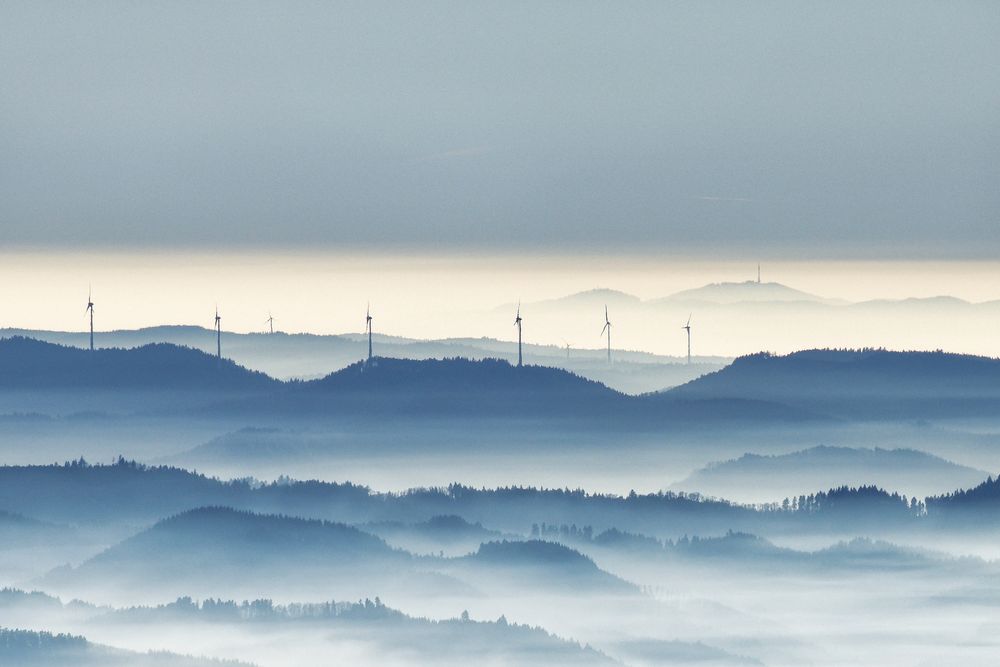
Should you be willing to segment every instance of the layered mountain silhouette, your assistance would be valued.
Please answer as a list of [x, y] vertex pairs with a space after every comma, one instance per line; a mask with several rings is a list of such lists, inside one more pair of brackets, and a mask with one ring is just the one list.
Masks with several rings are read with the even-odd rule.
[[143, 410], [195, 411], [199, 416], [314, 416], [388, 416], [414, 418], [525, 417], [612, 423], [625, 428], [698, 420], [710, 413], [713, 419], [759, 420], [812, 418], [812, 413], [749, 399], [711, 400], [701, 405], [682, 396], [676, 401], [671, 395], [629, 396], [565, 370], [542, 366], [517, 367], [504, 360], [434, 359], [414, 360], [377, 357], [370, 362], [357, 362], [317, 380], [284, 382], [193, 349], [165, 344], [148, 345], [130, 349], [99, 349], [92, 351], [16, 337], [0, 341], [0, 366], [11, 371], [1, 375], [0, 389], [48, 392], [66, 404], [77, 400], [93, 410], [95, 400], [92, 391], [111, 398], [97, 406], [115, 407], [115, 402], [137, 402], [137, 391], [156, 391], [164, 395], [157, 401], [140, 401]]
[[463, 592], [482, 586], [495, 586], [499, 577], [506, 580], [505, 587], [513, 591], [530, 580], [536, 585], [561, 586], [567, 594], [578, 594], [582, 591], [630, 593], [634, 589], [599, 569], [589, 559], [561, 545], [543, 542], [492, 542], [483, 545], [475, 554], [458, 559], [416, 558], [373, 535], [341, 523], [253, 513], [220, 507], [194, 509], [164, 520], [75, 567], [58, 568], [43, 578], [43, 583], [54, 590], [83, 598], [130, 590], [147, 600], [166, 590], [188, 590], [204, 595], [212, 594], [237, 595], [244, 591], [338, 591], [354, 594], [365, 589], [386, 594], [421, 590], [421, 595]]
[[[504, 617], [489, 622], [464, 617], [435, 620], [410, 616], [375, 599], [298, 602], [282, 604], [267, 598], [240, 601], [212, 598], [199, 601], [183, 596], [169, 603], [122, 608], [92, 605], [77, 600], [64, 605], [60, 600], [40, 593], [6, 590], [0, 592], [0, 607], [11, 621], [37, 617], [36, 610], [43, 605], [55, 624], [99, 630], [102, 637], [141, 633], [154, 633], [181, 624], [185, 631], [160, 643], [168, 645], [185, 642], [190, 637], [222, 637], [223, 644], [242, 638], [241, 655], [258, 659], [251, 638], [263, 635], [266, 642], [284, 647], [284, 656], [298, 664], [328, 664], [316, 654], [324, 656], [344, 645], [356, 649], [351, 664], [396, 664], [403, 653], [413, 665], [467, 665], [471, 660], [500, 665], [617, 665], [598, 651], [563, 639], [538, 628], [508, 622]], [[140, 654], [106, 649], [70, 635], [54, 636], [44, 633], [22, 633], [0, 630], [0, 659], [18, 657], [10, 665], [127, 665], [167, 667], [235, 667], [246, 663], [185, 658], [172, 653]], [[13, 602], [4, 608], [5, 598]], [[363, 646], [363, 658], [356, 650]]]
[[[355, 333], [332, 335], [276, 332], [272, 334], [224, 332], [222, 344], [224, 356], [243, 366], [283, 379], [317, 379], [365, 358], [367, 354], [367, 335]], [[523, 347], [525, 363], [563, 368], [630, 393], [641, 393], [676, 385], [718, 368], [730, 360], [725, 357], [698, 357], [692, 365], [681, 363], [681, 358], [634, 351], [616, 350], [616, 367], [608, 368], [604, 349], [596, 341], [591, 348], [574, 347], [570, 355], [564, 346], [536, 344], [526, 340]], [[497, 358], [514, 362], [518, 358], [516, 341], [466, 337], [425, 340], [376, 333], [373, 339], [379, 357], [422, 360], [462, 357], [475, 360]], [[196, 349], [212, 355], [216, 352], [215, 331], [195, 326], [157, 326], [133, 330], [118, 330], [99, 333], [96, 338], [98, 348], [132, 348], [163, 343]], [[16, 329], [0, 330], [0, 337], [23, 337], [66, 346], [86, 348], [89, 342], [87, 333]]]
[[[453, 515], [488, 529], [525, 535], [533, 523], [548, 522], [593, 526], [597, 531], [613, 527], [646, 534], [666, 535], [717, 534], [731, 528], [766, 535], [839, 527], [844, 530], [943, 527], [926, 520], [900, 496], [872, 486], [842, 487], [809, 495], [808, 502], [798, 511], [774, 511], [671, 493], [615, 495], [589, 494], [578, 490], [517, 487], [478, 489], [454, 484], [446, 489], [415, 489], [401, 493], [380, 493], [356, 484], [285, 480], [264, 484], [241, 480], [226, 482], [170, 467], [148, 468], [124, 460], [114, 465], [0, 466], [0, 505], [22, 513], [29, 511], [40, 520], [64, 523], [132, 526], [205, 506], [217, 505], [264, 513], [334, 519], [356, 525], [374, 522], [420, 523], [442, 515]], [[944, 495], [927, 511], [962, 506], [989, 513], [1000, 506], [1000, 494], [992, 480], [989, 486], [980, 485], [951, 499]], [[237, 522], [253, 524], [255, 520], [236, 515]], [[199, 525], [209, 521], [194, 521], [200, 513], [184, 519]]]

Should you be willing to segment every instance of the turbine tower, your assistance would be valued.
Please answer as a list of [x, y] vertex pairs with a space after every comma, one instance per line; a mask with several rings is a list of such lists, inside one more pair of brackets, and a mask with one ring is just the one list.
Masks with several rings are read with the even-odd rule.
[[221, 361], [221, 317], [218, 312], [218, 308], [216, 305], [215, 318], [214, 320], [217, 337], [217, 358]]
[[607, 330], [607, 354], [609, 366], [611, 363], [611, 329], [612, 325], [609, 319], [607, 306], [605, 306], [605, 324], [602, 330], [601, 335], [603, 335]]
[[372, 353], [372, 324], [373, 318], [370, 314], [370, 304], [369, 302], [366, 312], [366, 330], [368, 337], [368, 350], [367, 363], [371, 363], [373, 354]]
[[92, 352], [94, 349], [94, 324], [93, 320], [94, 312], [94, 304], [92, 300], [92, 290], [88, 288], [88, 301], [85, 312], [89, 313], [89, 326], [90, 330], [89, 343], [89, 348]]
[[518, 361], [517, 366], [521, 367], [523, 362], [522, 351], [522, 319], [520, 315], [520, 305], [518, 301], [516, 316], [514, 324], [518, 329]]
[[761, 282], [761, 274], [760, 263], [758, 263], [757, 268], [757, 284], [759, 285]]
[[274, 319], [273, 316], [269, 310], [269, 316], [266, 321], [264, 322], [269, 324], [270, 330], [270, 334], [274, 334], [273, 323]]
[[687, 338], [687, 364], [691, 364], [691, 327], [690, 323], [691, 319], [690, 313], [686, 324], [681, 328], [686, 330]]

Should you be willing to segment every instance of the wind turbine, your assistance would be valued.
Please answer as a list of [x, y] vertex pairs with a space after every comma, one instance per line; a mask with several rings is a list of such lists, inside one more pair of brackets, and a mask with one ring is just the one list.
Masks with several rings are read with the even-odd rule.
[[604, 335], [605, 331], [607, 331], [607, 353], [609, 366], [611, 363], [611, 329], [612, 325], [609, 319], [607, 306], [605, 306], [605, 317], [606, 321], [603, 329], [602, 330], [601, 335]]
[[571, 345], [567, 340], [563, 339], [564, 346], [566, 351], [566, 354], [567, 362], [570, 358], [570, 353]]
[[94, 312], [94, 304], [92, 300], [92, 290], [88, 287], [88, 301], [85, 312], [89, 313], [89, 323], [90, 329], [89, 348], [92, 352], [94, 349], [94, 324], [93, 320]]
[[372, 324], [373, 318], [370, 314], [370, 304], [369, 302], [366, 312], [366, 330], [368, 337], [368, 352], [367, 363], [371, 363], [372, 359]]
[[517, 366], [521, 368], [523, 359], [522, 356], [522, 319], [520, 315], [520, 305], [518, 301], [516, 316], [514, 324], [518, 329], [518, 362]]
[[690, 364], [691, 362], [691, 327], [690, 323], [691, 319], [690, 313], [686, 325], [682, 326], [682, 329], [686, 330], [687, 338], [687, 363]]
[[761, 282], [761, 274], [760, 263], [758, 263], [757, 268], [757, 284], [759, 285]]
[[221, 317], [218, 312], [218, 308], [216, 305], [215, 317], [214, 319], [217, 336], [217, 358], [221, 361]]
[[268, 323], [270, 328], [270, 334], [274, 334], [273, 323], [274, 319], [273, 316], [269, 310], [269, 316], [265, 321], [265, 323]]

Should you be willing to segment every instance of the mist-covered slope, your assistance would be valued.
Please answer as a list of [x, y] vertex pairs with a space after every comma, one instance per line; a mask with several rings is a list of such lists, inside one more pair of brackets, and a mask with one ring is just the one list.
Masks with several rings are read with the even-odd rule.
[[155, 579], [160, 576], [227, 576], [232, 568], [241, 568], [245, 576], [248, 571], [278, 571], [293, 564], [298, 567], [339, 567], [380, 561], [384, 564], [408, 561], [406, 553], [393, 550], [381, 539], [344, 524], [283, 516], [258, 514], [221, 507], [206, 507], [187, 511], [162, 521], [89, 560], [76, 570], [76, 575], [85, 577], [106, 576]]
[[[240, 601], [211, 598], [198, 601], [186, 596], [167, 603], [120, 608], [95, 606], [77, 601], [63, 605], [58, 599], [38, 593], [8, 592], [8, 597], [19, 598], [22, 606], [6, 608], [12, 622], [35, 617], [28, 599], [42, 599], [53, 623], [84, 628], [103, 637], [128, 636], [159, 636], [158, 644], [183, 645], [189, 651], [229, 654], [264, 664], [329, 665], [333, 656], [342, 656], [345, 664], [403, 664], [413, 667], [468, 664], [472, 660], [497, 665], [595, 665], [616, 664], [598, 651], [561, 638], [542, 629], [509, 622], [502, 616], [496, 620], [475, 620], [466, 616], [435, 620], [409, 615], [382, 602], [379, 598], [354, 601], [293, 602], [285, 605], [266, 598]], [[22, 644], [34, 640], [35, 649], [58, 643], [55, 638], [35, 632], [36, 637], [19, 637]], [[205, 663], [220, 666], [238, 663], [191, 662], [155, 662], [149, 664], [183, 667], [200, 667]], [[68, 643], [80, 649], [80, 639]], [[66, 651], [62, 656], [68, 658], [75, 655]], [[0, 590], [0, 604], [5, 593]]]
[[249, 667], [249, 663], [226, 660], [216, 660], [197, 658], [162, 652], [140, 653], [116, 649], [89, 642], [81, 636], [4, 628], [0, 626], [0, 664], [22, 667], [135, 667]]
[[363, 530], [381, 537], [391, 544], [415, 553], [444, 553], [451, 556], [463, 555], [476, 550], [482, 543], [497, 540], [504, 536], [501, 532], [485, 528], [481, 523], [472, 523], [456, 515], [437, 515], [425, 521], [413, 523], [397, 521], [388, 521], [369, 523], [358, 526]]
[[844, 485], [855, 486], [871, 484], [923, 497], [975, 485], [987, 477], [987, 472], [954, 463], [939, 457], [911, 449], [869, 449], [823, 446], [778, 455], [761, 455], [749, 453], [738, 458], [711, 464], [695, 471], [685, 479], [672, 485], [670, 489], [751, 502], [764, 502]]
[[164, 520], [74, 567], [56, 568], [42, 579], [43, 585], [63, 594], [105, 601], [115, 595], [147, 601], [170, 591], [188, 591], [202, 597], [210, 595], [240, 596], [288, 591], [303, 595], [308, 589], [351, 596], [390, 591], [398, 577], [406, 573], [411, 585], [430, 585], [409, 569], [413, 560], [408, 553], [390, 548], [382, 539], [341, 523], [255, 513], [220, 507], [194, 509]]
[[808, 495], [808, 503], [793, 511], [765, 510], [667, 493], [617, 495], [591, 494], [581, 490], [510, 487], [488, 489], [454, 485], [444, 488], [419, 488], [401, 493], [380, 493], [355, 484], [284, 480], [263, 485], [243, 480], [226, 482], [171, 468], [146, 468], [125, 461], [112, 466], [71, 465], [59, 466], [0, 467], [0, 506], [49, 521], [129, 526], [208, 505], [222, 505], [261, 513], [291, 515], [356, 524], [386, 521], [416, 523], [449, 514], [494, 530], [527, 534], [533, 523], [578, 524], [600, 531], [611, 527], [663, 536], [720, 533], [732, 528], [767, 535], [786, 532], [808, 532], [833, 526], [848, 531], [871, 529], [880, 531], [919, 526], [919, 512], [899, 496], [874, 487], [840, 488]]
[[507, 579], [504, 585], [510, 588], [526, 587], [536, 591], [542, 589], [568, 595], [591, 593], [626, 595], [637, 593], [639, 589], [619, 578], [602, 570], [589, 558], [575, 550], [554, 542], [533, 539], [524, 541], [494, 541], [483, 543], [476, 552], [456, 561], [460, 571], [479, 571], [492, 580]]

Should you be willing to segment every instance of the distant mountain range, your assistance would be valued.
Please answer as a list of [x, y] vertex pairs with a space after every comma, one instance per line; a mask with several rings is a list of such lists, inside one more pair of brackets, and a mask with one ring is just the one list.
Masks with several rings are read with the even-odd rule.
[[[902, 307], [917, 306], [943, 306], [960, 307], [969, 306], [1000, 307], [1000, 301], [972, 302], [952, 296], [912, 297], [897, 299], [875, 299], [853, 302], [845, 299], [824, 297], [776, 282], [749, 281], [711, 283], [698, 287], [679, 291], [665, 296], [646, 299], [618, 290], [603, 288], [588, 290], [557, 298], [529, 303], [536, 308], [582, 306], [592, 308], [605, 306], [623, 308], [645, 305], [661, 305], [673, 303], [689, 303], [699, 302], [704, 304], [733, 305], [741, 303], [792, 302], [808, 302], [830, 306], [856, 307], [897, 305]], [[498, 311], [508, 312], [514, 304], [505, 304], [498, 307]]]
[[[261, 417], [276, 416], [327, 418], [342, 415], [354, 418], [377, 415], [411, 419], [442, 418], [542, 418], [596, 423], [627, 429], [727, 421], [770, 423], [834, 418], [891, 420], [920, 418], [990, 416], [1000, 407], [1000, 359], [935, 352], [896, 352], [880, 350], [809, 350], [781, 356], [762, 353], [740, 358], [726, 367], [668, 391], [632, 397], [562, 369], [529, 365], [519, 368], [501, 360], [375, 358], [372, 363], [358, 362], [317, 380], [284, 382], [193, 349], [164, 344], [128, 349], [85, 350], [16, 337], [0, 341], [0, 392], [5, 390], [18, 399], [21, 412], [45, 413], [44, 400], [29, 402], [36, 395], [83, 401], [114, 408], [116, 401], [137, 402], [146, 412], [195, 411], [205, 416]], [[160, 400], [140, 400], [144, 392], [159, 392]]]
[[744, 282], [728, 282], [711, 284], [698, 288], [681, 291], [652, 303], [677, 302], [704, 302], [718, 304], [731, 304], [743, 302], [796, 302], [794, 301], [821, 303], [832, 305], [843, 305], [845, 301], [824, 298], [774, 282], [759, 283], [752, 281]]
[[[887, 347], [911, 350], [947, 349], [977, 354], [996, 354], [999, 348], [994, 333], [1000, 312], [1000, 301], [972, 302], [948, 296], [872, 300], [855, 302], [825, 297], [779, 283], [746, 281], [711, 284], [665, 296], [644, 299], [614, 290], [594, 290], [556, 299], [521, 304], [531, 331], [567, 336], [576, 341], [580, 335], [597, 335], [603, 324], [605, 304], [616, 329], [612, 338], [618, 346], [660, 350], [668, 349], [684, 355], [687, 339], [682, 327], [691, 316], [693, 354], [713, 353], [740, 356], [764, 350], [788, 351], [832, 347], [859, 348]], [[491, 322], [498, 321], [502, 313], [514, 313], [514, 303], [493, 311]]]

